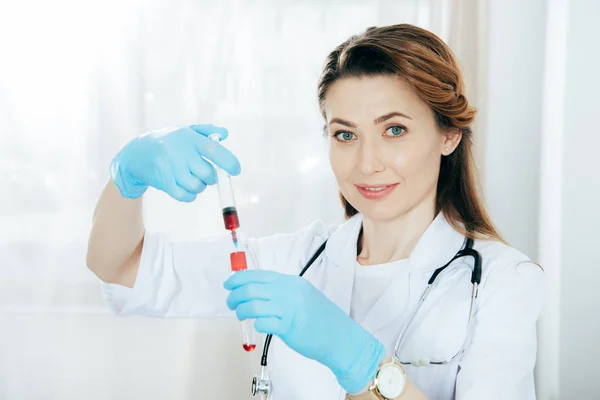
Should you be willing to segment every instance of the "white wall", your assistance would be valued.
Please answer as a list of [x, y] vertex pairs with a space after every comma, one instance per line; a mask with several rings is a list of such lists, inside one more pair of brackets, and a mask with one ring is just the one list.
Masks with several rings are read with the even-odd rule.
[[560, 399], [560, 359], [559, 355], [561, 322], [560, 315], [560, 275], [563, 233], [562, 228], [563, 169], [564, 135], [565, 76], [567, 35], [568, 0], [551, 0], [548, 5], [546, 37], [545, 42], [545, 63], [541, 147], [541, 160], [539, 224], [539, 262], [544, 266], [547, 283], [546, 299], [543, 312], [538, 325], [539, 331], [539, 350], [537, 374], [538, 392], [541, 399]]
[[88, 308], [84, 314], [71, 309], [66, 312], [42, 310], [35, 312], [0, 313], [0, 350], [0, 400], [82, 399], [89, 400], [127, 399], [161, 400], [170, 399], [230, 399], [251, 400], [250, 384], [259, 364], [259, 351], [249, 355], [241, 350], [238, 321], [228, 318], [205, 320], [183, 320], [177, 321], [146, 318], [116, 318], [103, 310], [93, 314]]
[[600, 358], [600, 291], [595, 288], [600, 280], [600, 235], [597, 230], [600, 225], [600, 182], [598, 156], [600, 149], [600, 130], [598, 124], [600, 113], [600, 23], [600, 2], [592, 0], [570, 0], [568, 4], [568, 15], [563, 136], [562, 195], [562, 253], [560, 271], [560, 392], [561, 398], [600, 398], [600, 375], [597, 362]]
[[[480, 127], [484, 135], [478, 153], [481, 159], [482, 181], [488, 209], [502, 236], [512, 245], [534, 260], [539, 261], [538, 247], [540, 190], [540, 147], [543, 103], [542, 92], [544, 77], [547, 2], [543, 0], [506, 0], [488, 2], [487, 51], [487, 70], [486, 95], [479, 106], [486, 111]], [[551, 399], [543, 394], [557, 383], [547, 378], [549, 372], [543, 365], [557, 357], [557, 351], [548, 345], [540, 346], [536, 371], [536, 383], [540, 399]], [[551, 329], [544, 329], [540, 326], [538, 336], [543, 344], [552, 334]]]
[[540, 344], [543, 364], [540, 369], [540, 388], [543, 399], [600, 398], [600, 384], [596, 360], [600, 357], [600, 325], [599, 320], [600, 294], [593, 286], [600, 278], [600, 255], [598, 251], [600, 216], [598, 199], [600, 195], [600, 179], [598, 175], [597, 150], [600, 146], [600, 139], [597, 120], [600, 111], [598, 71], [600, 71], [600, 56], [597, 51], [599, 34], [600, 2], [589, 0], [554, 0], [549, 2], [548, 24], [553, 27], [547, 38], [547, 64], [544, 100], [544, 134], [542, 138], [542, 167], [540, 243], [540, 260], [547, 270], [548, 282], [548, 299], [541, 322], [542, 336]]
[[593, 0], [490, 1], [488, 76], [486, 130], [483, 164], [485, 194], [493, 218], [508, 241], [540, 263], [546, 271], [547, 288], [545, 308], [539, 323], [539, 349], [536, 375], [538, 399], [549, 400], [600, 397], [600, 385], [597, 362], [600, 357], [600, 325], [599, 321], [600, 293], [592, 286], [600, 280], [599, 226], [600, 168], [595, 162], [600, 144], [600, 134], [597, 121], [600, 114], [600, 56], [597, 50], [600, 36], [600, 2]]
[[487, 95], [479, 106], [486, 109], [485, 135], [482, 165], [486, 200], [492, 217], [502, 234], [509, 243], [533, 258], [537, 256], [537, 217], [539, 169], [539, 149], [541, 114], [541, 93], [544, 56], [545, 14], [545, 0], [506, 0], [502, 1], [490, 1], [488, 12], [488, 60]]

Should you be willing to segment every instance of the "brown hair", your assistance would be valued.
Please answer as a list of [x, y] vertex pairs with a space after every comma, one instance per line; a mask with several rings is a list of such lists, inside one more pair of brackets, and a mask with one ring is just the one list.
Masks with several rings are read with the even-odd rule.
[[[438, 127], [443, 130], [459, 129], [463, 136], [458, 146], [450, 155], [442, 157], [436, 195], [436, 214], [442, 211], [454, 229], [469, 237], [502, 240], [485, 209], [477, 184], [472, 146], [472, 133], [471, 126], [477, 111], [467, 102], [462, 75], [450, 49], [438, 36], [424, 29], [408, 24], [400, 24], [389, 26], [368, 28], [363, 34], [352, 36], [328, 55], [318, 86], [318, 96], [321, 113], [325, 119], [324, 103], [328, 88], [339, 78], [389, 75], [404, 79], [414, 88], [422, 100], [428, 104], [434, 113]], [[340, 193], [346, 219], [358, 212]]]

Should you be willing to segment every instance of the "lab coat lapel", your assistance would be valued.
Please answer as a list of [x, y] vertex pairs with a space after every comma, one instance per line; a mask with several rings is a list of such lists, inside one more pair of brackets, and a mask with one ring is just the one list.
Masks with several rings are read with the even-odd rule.
[[331, 264], [332, 268], [327, 268], [325, 283], [323, 290], [324, 294], [337, 305], [349, 314], [354, 280], [354, 264], [356, 259], [357, 243], [358, 236], [362, 223], [362, 216], [358, 213], [340, 226], [330, 237], [326, 245], [325, 252], [328, 260]]
[[326, 282], [323, 291], [325, 295], [345, 312], [349, 314], [352, 295], [352, 291], [354, 282], [354, 270], [349, 266], [341, 266], [340, 268], [330, 269], [327, 270], [327, 276], [325, 282]]
[[373, 307], [367, 314], [361, 324], [365, 329], [372, 333], [376, 333], [395, 320], [401, 318], [412, 309], [409, 305], [416, 303], [421, 295], [430, 273], [450, 260], [462, 246], [464, 238], [450, 226], [441, 212], [429, 226], [419, 240], [410, 256], [408, 265], [397, 273], [381, 295]]

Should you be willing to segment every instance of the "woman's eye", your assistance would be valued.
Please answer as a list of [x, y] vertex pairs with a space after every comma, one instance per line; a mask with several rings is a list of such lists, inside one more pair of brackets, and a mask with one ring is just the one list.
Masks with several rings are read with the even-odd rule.
[[337, 132], [334, 136], [339, 140], [342, 141], [349, 141], [353, 139], [354, 135], [353, 133], [349, 132], [339, 131], [341, 132]]
[[387, 129], [387, 130], [390, 134], [390, 136], [400, 136], [405, 132], [405, 128], [401, 126], [393, 126]]

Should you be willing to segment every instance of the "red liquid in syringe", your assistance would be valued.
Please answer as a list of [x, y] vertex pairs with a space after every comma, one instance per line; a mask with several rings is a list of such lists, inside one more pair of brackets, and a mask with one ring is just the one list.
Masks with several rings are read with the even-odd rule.
[[225, 207], [222, 211], [223, 218], [226, 229], [231, 231], [232, 239], [237, 249], [238, 242], [236, 230], [240, 226], [239, 221], [238, 213], [237, 212], [236, 207]]
[[239, 221], [238, 215], [236, 207], [225, 207], [222, 211], [223, 218], [226, 230], [235, 231], [240, 226]]

